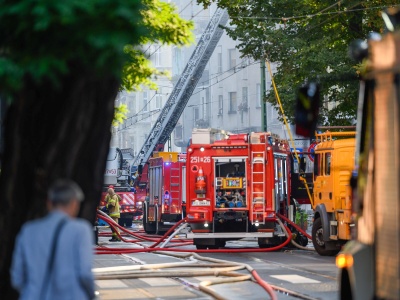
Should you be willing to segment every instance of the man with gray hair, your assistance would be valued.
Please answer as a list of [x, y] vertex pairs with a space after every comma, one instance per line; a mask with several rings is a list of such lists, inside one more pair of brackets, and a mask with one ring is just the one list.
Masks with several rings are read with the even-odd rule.
[[88, 221], [76, 218], [79, 212], [80, 204], [84, 197], [82, 190], [75, 182], [65, 179], [55, 181], [48, 192], [48, 204], [49, 213], [43, 218], [25, 223], [17, 236], [10, 273], [13, 287], [18, 290], [21, 299], [91, 299], [95, 298], [94, 287], [94, 280], [92, 272], [93, 258], [93, 243], [94, 239], [92, 226]]

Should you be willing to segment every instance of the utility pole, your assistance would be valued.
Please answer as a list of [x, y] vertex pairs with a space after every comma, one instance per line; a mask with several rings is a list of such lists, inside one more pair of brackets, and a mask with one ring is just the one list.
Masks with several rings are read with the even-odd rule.
[[265, 132], [267, 131], [267, 120], [266, 103], [265, 98], [266, 100], [266, 83], [265, 72], [266, 68], [265, 59], [263, 56], [260, 62], [261, 76], [261, 115], [261, 121], [262, 127], [261, 125], [261, 130]]

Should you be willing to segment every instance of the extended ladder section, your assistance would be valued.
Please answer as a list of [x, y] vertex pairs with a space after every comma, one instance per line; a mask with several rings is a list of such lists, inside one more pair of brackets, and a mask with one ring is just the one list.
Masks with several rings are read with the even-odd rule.
[[264, 217], [265, 207], [265, 151], [255, 152], [251, 151], [251, 166], [252, 170], [251, 181], [252, 189], [251, 187], [252, 193], [252, 213], [254, 220], [261, 224], [265, 223]]
[[157, 145], [166, 143], [176, 125], [200, 78], [223, 32], [222, 26], [226, 25], [228, 18], [228, 14], [226, 10], [221, 9], [217, 9], [201, 37], [194, 51], [178, 81], [149, 134], [144, 144], [138, 154], [133, 161], [133, 165], [137, 165], [146, 163]]

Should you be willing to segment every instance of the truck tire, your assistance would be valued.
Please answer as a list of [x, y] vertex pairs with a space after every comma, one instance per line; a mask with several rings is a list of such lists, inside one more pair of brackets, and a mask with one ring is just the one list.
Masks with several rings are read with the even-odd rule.
[[275, 247], [283, 243], [284, 241], [285, 240], [280, 237], [276, 236], [271, 237], [273, 238], [258, 238], [258, 242], [259, 248], [270, 248]]
[[132, 225], [132, 217], [128, 216], [123, 217], [119, 218], [118, 223], [121, 226], [127, 227], [131, 227]]
[[226, 243], [226, 241], [222, 239], [193, 239], [193, 243], [196, 247], [198, 250], [211, 249], [217, 249], [221, 247], [224, 247]]
[[207, 249], [208, 246], [206, 245], [196, 245], [196, 249], [199, 250], [203, 250]]
[[315, 249], [318, 254], [322, 256], [332, 256], [337, 254], [339, 250], [327, 250], [325, 241], [323, 239], [323, 231], [321, 218], [317, 218], [316, 220], [315, 218], [312, 228], [312, 241]]
[[120, 218], [118, 219], [118, 223], [120, 226], [127, 227], [132, 227], [132, 220], [131, 220], [128, 218]]
[[132, 227], [133, 220], [130, 218], [126, 218], [125, 221], [125, 226], [128, 227]]

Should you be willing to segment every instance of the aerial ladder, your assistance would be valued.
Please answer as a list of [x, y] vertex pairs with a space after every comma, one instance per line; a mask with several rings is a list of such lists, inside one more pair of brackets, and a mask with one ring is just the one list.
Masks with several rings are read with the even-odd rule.
[[201, 37], [177, 83], [174, 88], [154, 125], [151, 130], [141, 149], [133, 160], [133, 165], [141, 169], [151, 156], [154, 150], [160, 145], [164, 146], [173, 131], [203, 72], [211, 56], [223, 33], [223, 28], [220, 26], [225, 26], [229, 18], [226, 10], [222, 9], [217, 9], [210, 21]]

